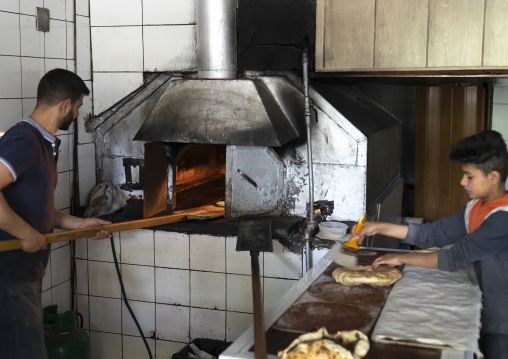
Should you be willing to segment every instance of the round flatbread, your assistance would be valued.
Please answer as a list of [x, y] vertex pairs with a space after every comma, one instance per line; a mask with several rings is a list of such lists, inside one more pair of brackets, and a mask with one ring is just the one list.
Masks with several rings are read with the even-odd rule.
[[335, 269], [332, 274], [333, 277], [338, 283], [350, 286], [354, 286], [364, 284], [369, 284], [379, 286], [386, 286], [394, 283], [401, 278], [402, 274], [399, 269], [385, 266], [380, 266], [374, 272], [370, 266], [361, 266], [351, 267], [353, 268], [341, 267]]

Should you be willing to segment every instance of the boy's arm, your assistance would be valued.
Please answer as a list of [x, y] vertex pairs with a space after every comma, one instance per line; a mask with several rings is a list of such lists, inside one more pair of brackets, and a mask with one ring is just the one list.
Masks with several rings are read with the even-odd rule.
[[393, 253], [385, 255], [376, 259], [373, 263], [372, 267], [374, 271], [380, 264], [385, 264], [391, 267], [406, 264], [421, 267], [433, 269], [438, 269], [438, 252], [434, 252], [432, 253], [409, 253], [397, 254]]
[[[405, 239], [408, 233], [408, 225], [403, 225], [395, 224], [384, 222], [366, 222], [364, 226], [355, 236], [357, 239], [359, 244], [362, 244], [365, 236], [371, 236], [376, 234], [380, 234], [391, 237], [401, 239], [401, 240]], [[352, 230], [353, 234], [356, 229], [356, 224]]]

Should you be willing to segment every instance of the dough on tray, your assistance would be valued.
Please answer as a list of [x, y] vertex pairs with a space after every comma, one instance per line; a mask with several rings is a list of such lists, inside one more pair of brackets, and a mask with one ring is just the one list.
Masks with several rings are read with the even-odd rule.
[[385, 286], [393, 284], [400, 279], [402, 275], [401, 271], [396, 268], [385, 266], [380, 266], [374, 272], [370, 266], [364, 266], [360, 265], [352, 268], [344, 267], [340, 267], [335, 269], [332, 274], [333, 277], [338, 283], [350, 286], [354, 286], [364, 284], [368, 284], [380, 286]]

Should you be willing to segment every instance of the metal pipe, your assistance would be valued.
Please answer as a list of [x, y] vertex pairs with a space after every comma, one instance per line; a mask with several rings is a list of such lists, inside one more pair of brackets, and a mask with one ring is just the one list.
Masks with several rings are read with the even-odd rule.
[[236, 78], [237, 67], [236, 34], [236, 0], [196, 0], [196, 6], [197, 28], [197, 47], [198, 77], [219, 79]]
[[312, 255], [310, 251], [310, 239], [313, 234], [315, 229], [314, 212], [313, 204], [314, 202], [314, 195], [313, 190], [314, 186], [313, 171], [312, 148], [311, 135], [311, 115], [310, 111], [309, 88], [308, 63], [308, 49], [304, 49], [302, 56], [303, 83], [304, 101], [304, 113], [306, 126], [307, 140], [308, 167], [309, 185], [309, 207], [308, 211], [309, 223], [305, 233], [306, 261], [306, 268], [308, 272], [312, 267]]

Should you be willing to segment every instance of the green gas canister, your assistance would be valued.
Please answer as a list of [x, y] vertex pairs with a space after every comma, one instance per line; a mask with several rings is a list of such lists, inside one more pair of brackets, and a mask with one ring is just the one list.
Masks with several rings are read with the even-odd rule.
[[[83, 323], [82, 316], [75, 311], [67, 311], [62, 314], [57, 314], [57, 305], [53, 305], [43, 308], [43, 318], [45, 342], [48, 355], [48, 359], [90, 359], [90, 342], [88, 334], [82, 328]], [[78, 326], [78, 318], [81, 318], [80, 326]]]

